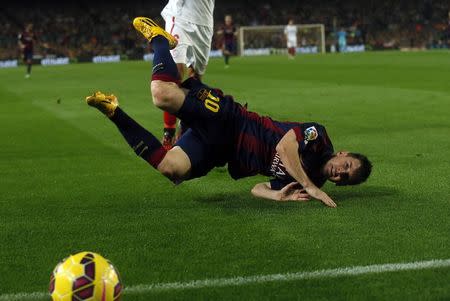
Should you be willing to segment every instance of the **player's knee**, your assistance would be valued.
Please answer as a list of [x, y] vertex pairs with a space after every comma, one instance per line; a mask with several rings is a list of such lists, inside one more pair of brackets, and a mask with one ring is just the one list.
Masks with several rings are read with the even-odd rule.
[[152, 81], [151, 84], [151, 92], [154, 105], [160, 108], [164, 107], [166, 100], [166, 93], [164, 87], [164, 83], [160, 81]]
[[165, 165], [165, 164], [160, 167], [158, 167], [158, 169], [161, 173], [162, 174], [169, 179], [173, 181], [176, 180], [176, 170], [171, 166]]
[[179, 89], [176, 83], [170, 82], [166, 82], [157, 80], [151, 82], [151, 91], [154, 104], [159, 108], [166, 110], [171, 108], [174, 98], [174, 89]]
[[158, 166], [158, 168], [159, 172], [172, 181], [176, 181], [183, 180], [183, 176], [182, 172], [179, 167], [179, 166], [176, 161], [169, 156], [166, 156], [163, 160]]

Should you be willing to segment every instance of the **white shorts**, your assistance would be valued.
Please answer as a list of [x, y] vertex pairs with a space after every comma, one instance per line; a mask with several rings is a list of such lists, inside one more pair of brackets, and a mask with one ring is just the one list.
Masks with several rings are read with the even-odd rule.
[[297, 46], [297, 39], [288, 39], [287, 42], [287, 48], [292, 48], [292, 47], [296, 48]]
[[212, 27], [199, 25], [182, 20], [177, 20], [176, 17], [168, 17], [165, 21], [165, 30], [173, 35], [178, 41], [178, 45], [170, 52], [176, 64], [184, 64], [188, 67], [192, 67], [197, 74], [202, 75], [205, 73], [209, 58], [213, 33]]

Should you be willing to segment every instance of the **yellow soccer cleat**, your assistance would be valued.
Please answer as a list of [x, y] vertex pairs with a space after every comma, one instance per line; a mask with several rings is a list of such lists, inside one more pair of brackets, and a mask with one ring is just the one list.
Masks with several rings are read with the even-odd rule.
[[178, 41], [172, 35], [167, 32], [157, 24], [151, 19], [146, 17], [136, 17], [133, 21], [133, 25], [137, 31], [138, 31], [150, 42], [154, 37], [158, 36], [162, 36], [168, 40], [170, 49], [176, 48]]
[[86, 101], [88, 105], [96, 108], [106, 115], [106, 116], [111, 117], [113, 116], [115, 111], [118, 106], [118, 100], [116, 96], [112, 94], [110, 95], [105, 95], [104, 93], [100, 92], [96, 92], [92, 95], [86, 97]]

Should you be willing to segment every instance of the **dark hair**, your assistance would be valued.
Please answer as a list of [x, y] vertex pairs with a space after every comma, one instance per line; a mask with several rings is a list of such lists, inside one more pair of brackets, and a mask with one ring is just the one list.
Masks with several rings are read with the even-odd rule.
[[355, 173], [352, 178], [346, 180], [338, 184], [341, 185], [357, 185], [362, 183], [365, 182], [371, 173], [372, 168], [372, 164], [365, 155], [364, 155], [357, 153], [348, 153], [348, 156], [359, 160], [361, 164], [361, 165], [355, 172]]

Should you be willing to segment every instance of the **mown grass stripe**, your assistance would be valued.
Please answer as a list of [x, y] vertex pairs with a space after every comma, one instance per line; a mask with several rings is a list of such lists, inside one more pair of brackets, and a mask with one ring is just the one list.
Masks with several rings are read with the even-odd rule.
[[[135, 285], [125, 288], [124, 294], [129, 295], [135, 294], [136, 295], [143, 294], [155, 291], [165, 291], [189, 289], [196, 289], [214, 287], [239, 286], [250, 284], [258, 284], [272, 282], [281, 282], [302, 280], [324, 278], [329, 278], [391, 272], [406, 271], [450, 267], [450, 259], [438, 259], [434, 260], [403, 263], [398, 263], [380, 264], [364, 266], [357, 266], [319, 270], [307, 272], [246, 276], [227, 278], [208, 279], [185, 282], [179, 282]], [[26, 293], [8, 294], [0, 295], [0, 301], [38, 300], [48, 298], [48, 294], [41, 292], [34, 292], [32, 293]]]

